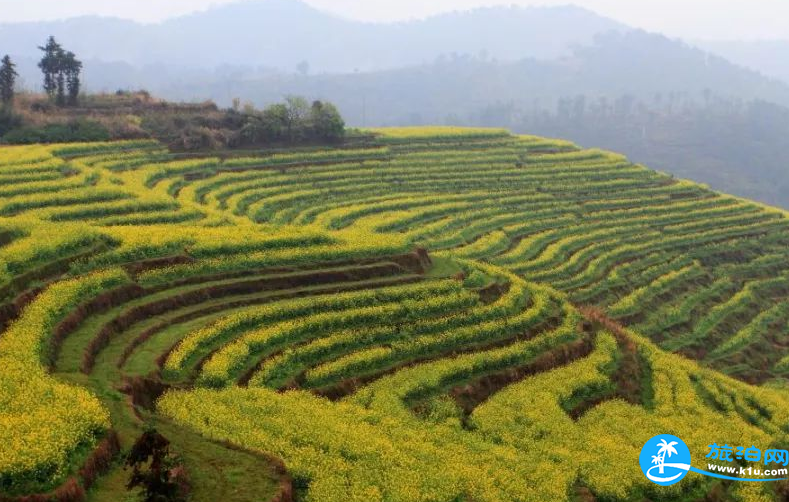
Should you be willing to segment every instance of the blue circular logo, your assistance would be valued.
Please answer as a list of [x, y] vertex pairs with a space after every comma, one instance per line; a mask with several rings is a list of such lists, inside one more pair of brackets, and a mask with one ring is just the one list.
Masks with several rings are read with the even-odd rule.
[[672, 435], [662, 434], [653, 437], [644, 444], [639, 457], [640, 466], [645, 476], [651, 481], [662, 486], [672, 485], [680, 481], [690, 471], [691, 457], [689, 449], [681, 439]]

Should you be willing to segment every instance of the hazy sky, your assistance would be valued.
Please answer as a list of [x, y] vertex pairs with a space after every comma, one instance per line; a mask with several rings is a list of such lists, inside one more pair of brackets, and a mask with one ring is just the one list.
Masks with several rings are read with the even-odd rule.
[[[440, 0], [306, 0], [310, 5], [351, 18], [380, 21], [420, 17], [444, 11], [469, 9], [476, 6], [504, 4], [531, 5], [558, 5], [574, 3], [634, 26], [675, 36], [690, 38], [712, 38], [723, 39], [742, 38], [755, 39], [774, 38], [789, 39], [789, 0], [576, 0]], [[108, 15], [149, 22], [207, 8], [212, 5], [230, 3], [234, 0], [0, 0], [0, 22], [62, 18], [86, 14]]]

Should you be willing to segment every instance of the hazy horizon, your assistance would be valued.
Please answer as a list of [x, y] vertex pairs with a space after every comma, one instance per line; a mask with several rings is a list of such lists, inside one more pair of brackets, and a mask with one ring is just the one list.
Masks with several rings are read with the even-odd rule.
[[[730, 0], [723, 10], [718, 2], [707, 0], [643, 0], [639, 2], [628, 2], [620, 0], [438, 0], [428, 3], [412, 0], [301, 0], [313, 7], [346, 18], [365, 21], [388, 22], [422, 18], [447, 12], [470, 10], [478, 7], [514, 5], [524, 7], [575, 5], [634, 27], [692, 40], [754, 40], [789, 39], [789, 4], [781, 0], [763, 0], [755, 10], [752, 3], [745, 0]], [[240, 0], [171, 0], [164, 4], [153, 0], [118, 0], [112, 3], [95, 0], [77, 0], [65, 3], [53, 0], [36, 0], [20, 3], [15, 0], [0, 0], [0, 9], [4, 14], [0, 22], [51, 21], [87, 15], [108, 16], [148, 23], [160, 21], [233, 3]]]

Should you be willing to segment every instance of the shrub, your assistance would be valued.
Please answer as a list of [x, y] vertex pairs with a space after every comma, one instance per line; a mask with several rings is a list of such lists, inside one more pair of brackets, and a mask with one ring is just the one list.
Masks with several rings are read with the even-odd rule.
[[20, 116], [14, 113], [10, 107], [0, 107], [0, 136], [2, 136], [9, 131], [21, 126], [22, 120]]
[[149, 429], [139, 438], [132, 448], [126, 461], [126, 465], [132, 468], [133, 472], [127, 487], [130, 490], [137, 488], [142, 488], [142, 500], [146, 502], [179, 502], [185, 500], [186, 489], [180, 481], [183, 468], [176, 465], [176, 461], [169, 449], [170, 442], [154, 429]]
[[33, 127], [29, 126], [12, 129], [3, 136], [5, 143], [16, 144], [53, 143], [88, 142], [106, 141], [110, 140], [110, 133], [104, 126], [96, 122], [85, 120], [80, 120], [62, 124], [51, 124], [41, 127]]

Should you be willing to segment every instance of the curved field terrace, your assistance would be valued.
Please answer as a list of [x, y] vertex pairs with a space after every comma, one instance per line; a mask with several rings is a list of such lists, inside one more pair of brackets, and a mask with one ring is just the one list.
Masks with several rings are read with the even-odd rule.
[[354, 146], [197, 158], [169, 152], [154, 140], [1, 148], [0, 157], [0, 500], [122, 500], [128, 476], [120, 459], [148, 426], [166, 436], [190, 479], [192, 500], [346, 502], [616, 500], [771, 500], [787, 491], [783, 483], [732, 483], [695, 475], [666, 490], [647, 481], [636, 462], [643, 443], [659, 431], [679, 436], [696, 452], [714, 440], [784, 449], [789, 443], [789, 402], [783, 382], [789, 371], [789, 224], [786, 213], [648, 169], [612, 152], [580, 149], [571, 143], [489, 129], [406, 128], [377, 130]]

